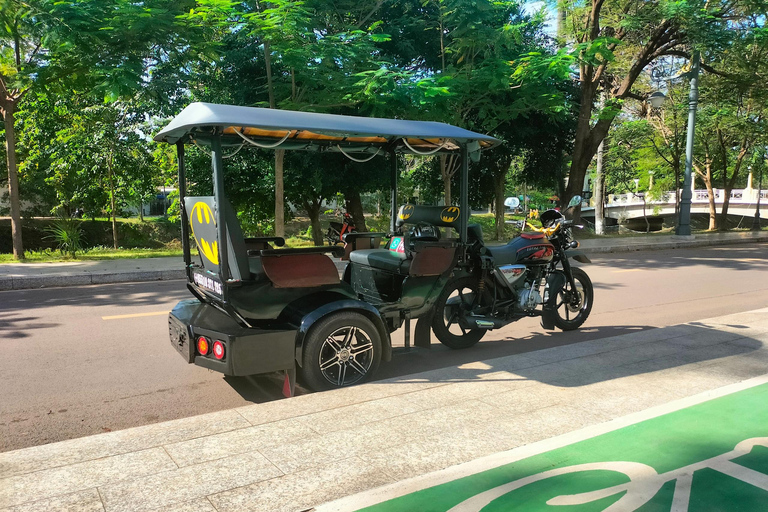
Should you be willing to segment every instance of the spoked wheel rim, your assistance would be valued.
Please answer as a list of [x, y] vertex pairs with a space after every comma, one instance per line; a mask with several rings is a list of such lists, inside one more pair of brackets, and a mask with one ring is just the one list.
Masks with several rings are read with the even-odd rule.
[[368, 374], [374, 359], [374, 347], [370, 336], [361, 327], [351, 326], [346, 326], [335, 330], [325, 339], [320, 350], [318, 363], [321, 373], [326, 380], [335, 386], [346, 386], [351, 385], [363, 379]]
[[568, 282], [558, 297], [556, 308], [561, 317], [567, 321], [576, 320], [588, 307], [588, 298], [585, 292], [584, 286], [579, 279], [574, 276], [575, 288], [572, 288]]
[[465, 286], [458, 286], [449, 296], [443, 311], [443, 318], [445, 327], [450, 334], [456, 336], [466, 336], [470, 331], [461, 326], [459, 322], [460, 315], [471, 309], [474, 298], [474, 290]]

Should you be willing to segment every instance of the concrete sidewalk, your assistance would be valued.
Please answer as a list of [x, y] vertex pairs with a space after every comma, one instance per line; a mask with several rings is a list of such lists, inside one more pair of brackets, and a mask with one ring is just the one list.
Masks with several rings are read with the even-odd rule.
[[768, 307], [753, 311], [446, 368], [324, 393], [319, 393], [0, 454], [0, 512], [26, 512], [55, 510], [121, 512], [162, 511], [301, 511], [337, 499], [598, 424], [659, 405], [768, 373]]
[[[0, 291], [6, 290], [128, 282], [150, 281], [176, 279], [184, 279], [183, 260], [179, 257], [127, 259], [54, 263], [24, 263], [0, 264]], [[738, 232], [716, 233], [686, 237], [679, 237], [672, 235], [661, 235], [587, 239], [581, 241], [581, 249], [589, 254], [611, 253], [735, 244], [761, 243], [768, 242], [768, 231], [760, 232]], [[347, 263], [335, 260], [337, 266], [341, 272]]]

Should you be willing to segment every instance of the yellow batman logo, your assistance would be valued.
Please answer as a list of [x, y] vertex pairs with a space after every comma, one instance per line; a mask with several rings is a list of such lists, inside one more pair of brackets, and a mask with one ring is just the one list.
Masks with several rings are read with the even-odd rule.
[[440, 216], [441, 221], [448, 223], [452, 223], [458, 219], [460, 214], [460, 210], [459, 207], [451, 206], [443, 209]]
[[214, 215], [209, 205], [201, 201], [197, 201], [194, 205], [190, 214], [190, 223], [191, 229], [200, 253], [203, 257], [214, 265], [219, 265], [217, 237], [218, 233]]
[[399, 217], [402, 220], [406, 220], [412, 216], [414, 212], [415, 208], [415, 206], [410, 204], [407, 204], [402, 207]]

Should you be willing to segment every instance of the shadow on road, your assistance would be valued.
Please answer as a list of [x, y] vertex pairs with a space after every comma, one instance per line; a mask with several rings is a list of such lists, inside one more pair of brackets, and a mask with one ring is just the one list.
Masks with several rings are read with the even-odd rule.
[[684, 253], [679, 250], [649, 251], [595, 255], [593, 261], [595, 265], [620, 269], [670, 269], [700, 265], [724, 269], [743, 271], [765, 270], [768, 266], [768, 243], [763, 243], [731, 245], [692, 249], [695, 253], [688, 251]]
[[0, 337], [7, 339], [17, 339], [29, 337], [31, 335], [25, 331], [32, 329], [42, 329], [55, 328], [61, 324], [48, 322], [38, 322], [40, 317], [34, 316], [23, 316], [6, 313], [0, 313]]
[[164, 303], [173, 302], [192, 297], [186, 288], [186, 282], [182, 280], [175, 281], [128, 283], [22, 290], [0, 292], [0, 311], [27, 310], [63, 306], [99, 307], [110, 306], [126, 307], [145, 306], [157, 306]]

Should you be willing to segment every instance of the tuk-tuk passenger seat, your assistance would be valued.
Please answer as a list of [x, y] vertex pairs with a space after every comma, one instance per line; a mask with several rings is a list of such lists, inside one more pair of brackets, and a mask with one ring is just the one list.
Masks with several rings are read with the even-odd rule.
[[439, 275], [449, 269], [455, 254], [455, 247], [434, 245], [430, 246], [429, 242], [437, 242], [437, 237], [423, 237], [416, 239], [409, 236], [407, 230], [402, 227], [406, 225], [426, 224], [437, 227], [448, 227], [457, 229], [459, 224], [459, 207], [425, 206], [406, 204], [400, 208], [396, 224], [396, 232], [384, 249], [355, 250], [349, 254], [351, 262], [394, 274], [417, 276]]

